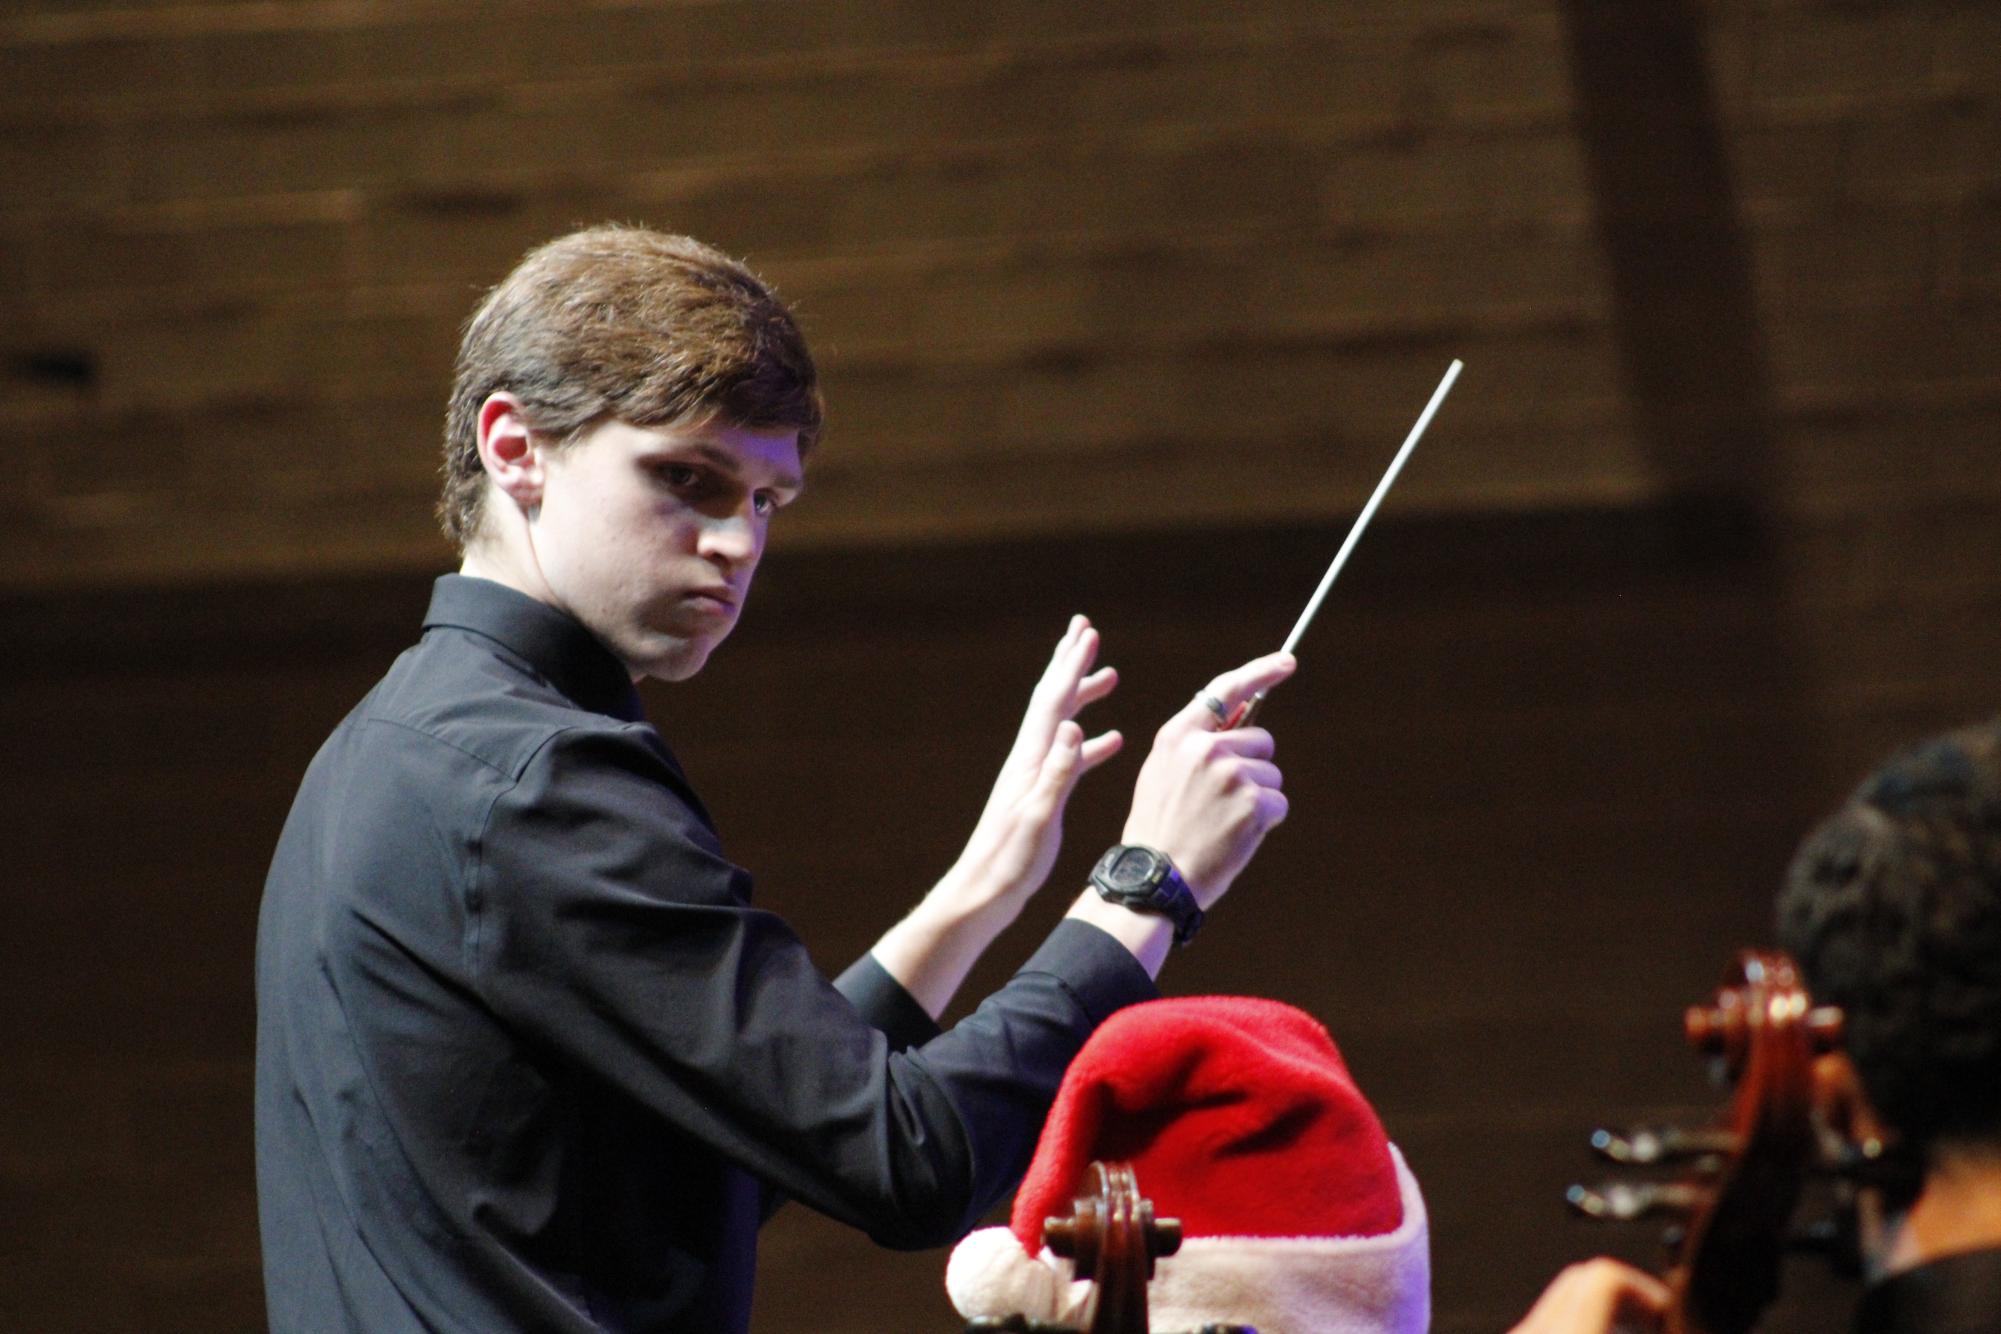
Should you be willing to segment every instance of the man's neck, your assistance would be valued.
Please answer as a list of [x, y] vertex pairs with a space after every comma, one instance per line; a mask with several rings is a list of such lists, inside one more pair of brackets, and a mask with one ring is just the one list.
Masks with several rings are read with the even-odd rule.
[[1944, 1154], [1926, 1176], [1922, 1191], [1908, 1212], [1889, 1224], [1882, 1239], [1881, 1273], [1893, 1275], [1956, 1253], [2001, 1247], [2001, 1154]]
[[476, 541], [465, 550], [459, 573], [501, 584], [550, 605], [558, 605], [532, 560], [523, 558], [517, 544], [489, 536]]

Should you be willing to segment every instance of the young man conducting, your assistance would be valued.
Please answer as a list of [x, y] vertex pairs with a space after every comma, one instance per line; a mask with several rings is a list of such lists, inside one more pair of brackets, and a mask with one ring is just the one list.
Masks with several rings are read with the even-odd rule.
[[921, 903], [835, 984], [822, 978], [783, 921], [751, 906], [748, 875], [726, 860], [699, 797], [641, 708], [634, 681], [690, 678], [738, 620], [775, 513], [797, 496], [822, 417], [814, 365], [791, 315], [751, 273], [705, 245], [638, 229], [601, 227], [542, 246], [485, 298], [466, 328], [448, 413], [443, 522], [464, 553], [461, 572], [438, 580], [420, 639], [334, 732], [310, 766], [276, 851], [259, 920], [256, 1114], [260, 1215], [271, 1326], [275, 1331], [733, 1331], [748, 1325], [756, 1227], [782, 1197], [796, 1198], [897, 1247], [943, 1245], [960, 1235], [1019, 1179], [1065, 1065], [1098, 1023], [1147, 997], [1171, 941], [1191, 934], [1287, 809], [1267, 732], [1222, 729], [1219, 718], [1293, 667], [1274, 656], [1225, 674], [1161, 728], [1138, 778], [1122, 847], [1021, 972], [947, 1033], [935, 1021], [970, 967], [1049, 873], [1071, 786], [1120, 745], [1115, 732], [1087, 740], [1072, 715], [1113, 688], [1089, 623], [1077, 617], [1057, 646], [966, 851]]

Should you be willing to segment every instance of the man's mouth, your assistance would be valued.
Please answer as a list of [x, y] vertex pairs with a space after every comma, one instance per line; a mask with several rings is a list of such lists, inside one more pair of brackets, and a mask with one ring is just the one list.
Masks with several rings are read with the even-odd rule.
[[727, 588], [691, 590], [687, 597], [699, 604], [715, 606], [727, 610], [734, 611], [738, 604], [737, 596]]

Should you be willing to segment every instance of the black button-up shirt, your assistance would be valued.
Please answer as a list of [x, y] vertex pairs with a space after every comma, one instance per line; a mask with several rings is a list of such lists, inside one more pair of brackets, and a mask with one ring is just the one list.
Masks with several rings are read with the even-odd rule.
[[2001, 1249], [1989, 1249], [1944, 1256], [1916, 1268], [1885, 1277], [1867, 1288], [1859, 1305], [1853, 1327], [1855, 1334], [1994, 1334], [2001, 1329]]
[[275, 1331], [733, 1331], [747, 1326], [757, 1223], [779, 1194], [799, 1199], [894, 1246], [939, 1245], [956, 1237], [1018, 1181], [1065, 1065], [1097, 1022], [1155, 991], [1142, 968], [1103, 932], [1065, 922], [1011, 982], [946, 1034], [869, 958], [830, 985], [780, 918], [751, 906], [749, 876], [725, 859], [707, 815], [613, 656], [565, 614], [494, 583], [451, 575], [439, 581], [422, 637], [328, 739], [305, 777], [268, 874], [258, 936], [257, 1162], [268, 1306]]

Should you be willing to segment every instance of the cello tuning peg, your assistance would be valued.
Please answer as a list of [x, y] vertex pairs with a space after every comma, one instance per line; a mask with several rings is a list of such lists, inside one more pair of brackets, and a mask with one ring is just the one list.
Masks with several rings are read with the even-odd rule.
[[1898, 1145], [1871, 1137], [1859, 1143], [1844, 1144], [1837, 1154], [1816, 1164], [1814, 1170], [1821, 1175], [1845, 1180], [1855, 1185], [1881, 1190], [1894, 1199], [1914, 1199], [1922, 1183], [1924, 1166], [1922, 1159]]
[[1573, 1211], [1592, 1218], [1613, 1221], [1628, 1221], [1659, 1213], [1689, 1213], [1700, 1207], [1707, 1197], [1702, 1188], [1682, 1183], [1639, 1183], [1613, 1182], [1597, 1189], [1574, 1185], [1566, 1192], [1566, 1199]]
[[1700, 1052], [1708, 1052], [1720, 1048], [1727, 1018], [1719, 1008], [1708, 1006], [1689, 1006], [1684, 1013], [1684, 1034], [1689, 1045]]
[[1612, 1205], [1603, 1192], [1595, 1191], [1580, 1184], [1573, 1184], [1566, 1190], [1565, 1199], [1573, 1212], [1594, 1219], [1604, 1219], [1612, 1215]]
[[1740, 1139], [1728, 1130], [1686, 1131], [1675, 1128], [1641, 1128], [1621, 1134], [1603, 1129], [1594, 1132], [1590, 1141], [1593, 1149], [1609, 1160], [1625, 1164], [1642, 1165], [1729, 1154], [1736, 1150]]
[[1658, 1134], [1650, 1130], [1640, 1129], [1621, 1133], [1600, 1127], [1591, 1134], [1590, 1143], [1593, 1150], [1609, 1160], [1622, 1163], [1650, 1163], [1658, 1160], [1660, 1145]]
[[1573, 1211], [1595, 1219], [1623, 1221], [1644, 1216], [1653, 1207], [1655, 1187], [1648, 1183], [1635, 1184], [1614, 1182], [1596, 1190], [1580, 1185], [1572, 1185], [1566, 1193], [1566, 1199]]
[[1684, 1036], [1689, 1045], [1698, 1052], [1728, 1058], [1741, 1054], [1749, 1028], [1744, 998], [1739, 992], [1727, 989], [1717, 995], [1716, 1004], [1689, 1006], [1684, 1013]]

